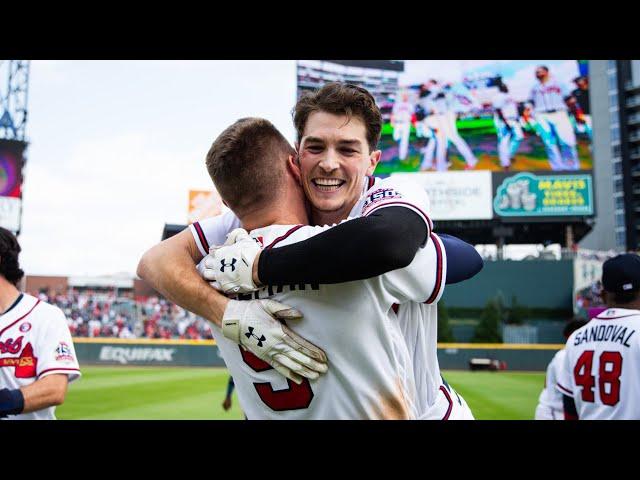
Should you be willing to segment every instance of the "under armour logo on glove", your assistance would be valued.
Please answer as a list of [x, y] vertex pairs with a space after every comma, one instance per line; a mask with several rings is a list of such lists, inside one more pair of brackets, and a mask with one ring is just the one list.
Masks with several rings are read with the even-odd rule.
[[262, 348], [263, 344], [263, 343], [266, 339], [266, 338], [263, 334], [259, 337], [253, 333], [254, 329], [254, 327], [248, 327], [248, 332], [244, 334], [248, 338], [254, 337], [257, 341], [257, 346]]
[[223, 272], [224, 272], [226, 267], [231, 267], [231, 272], [235, 271], [235, 265], [237, 261], [237, 259], [233, 257], [231, 263], [225, 263], [225, 259], [223, 259], [219, 262], [221, 262], [221, 266], [220, 271]]

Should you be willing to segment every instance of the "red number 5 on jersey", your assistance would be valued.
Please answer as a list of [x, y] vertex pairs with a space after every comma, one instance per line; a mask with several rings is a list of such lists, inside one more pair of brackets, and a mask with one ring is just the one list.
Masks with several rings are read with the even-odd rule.
[[[275, 391], [269, 382], [259, 383], [254, 382], [254, 386], [261, 400], [270, 408], [275, 411], [295, 410], [308, 408], [314, 396], [308, 378], [304, 378], [300, 386], [287, 378], [288, 388], [281, 390]], [[273, 369], [270, 365], [256, 356], [252, 353], [244, 350], [239, 346], [240, 351], [244, 362], [257, 372], [261, 372]]]

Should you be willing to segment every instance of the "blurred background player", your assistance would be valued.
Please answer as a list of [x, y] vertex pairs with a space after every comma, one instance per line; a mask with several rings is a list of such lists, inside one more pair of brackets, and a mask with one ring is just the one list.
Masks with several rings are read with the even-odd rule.
[[545, 145], [552, 170], [576, 170], [580, 169], [576, 145], [576, 137], [568, 115], [566, 101], [570, 96], [568, 89], [554, 78], [550, 76], [548, 66], [538, 66], [535, 71], [535, 75], [538, 81], [532, 88], [529, 99], [533, 106], [535, 118], [536, 131]]
[[477, 159], [464, 139], [460, 136], [457, 126], [457, 121], [460, 114], [469, 112], [475, 109], [480, 109], [481, 107], [467, 88], [461, 83], [454, 84], [450, 83], [444, 86], [444, 89], [447, 108], [445, 115], [446, 117], [445, 130], [447, 141], [452, 143], [456, 148], [466, 163], [465, 170], [473, 169], [477, 163]]
[[433, 113], [434, 108], [429, 97], [431, 89], [434, 85], [433, 80], [420, 86], [418, 103], [416, 107], [416, 137], [428, 139], [426, 145], [422, 148], [423, 158], [419, 169], [423, 171], [433, 169], [433, 165], [435, 150], [438, 141], [436, 135], [436, 130]]
[[579, 76], [573, 80], [577, 87], [572, 93], [571, 97], [567, 100], [567, 104], [571, 113], [571, 117], [574, 123], [575, 129], [577, 133], [584, 133], [589, 137], [590, 143], [592, 140], [592, 124], [590, 112], [590, 102], [588, 77], [584, 76]]
[[[559, 392], [556, 386], [559, 369], [564, 365], [565, 355], [565, 349], [563, 348], [557, 352], [547, 367], [545, 381], [545, 386], [539, 397], [539, 402], [535, 412], [535, 420], [564, 420], [563, 402], [562, 393]], [[586, 321], [579, 319], [574, 319], [566, 325], [563, 331], [563, 335], [566, 341], [573, 332], [586, 324]]]
[[502, 81], [498, 85], [498, 93], [496, 93], [492, 101], [493, 108], [495, 108], [494, 119], [498, 140], [498, 150], [501, 167], [507, 172], [510, 168], [511, 164], [521, 142], [524, 137], [519, 120], [518, 108], [517, 104], [509, 94], [508, 88]]
[[399, 151], [398, 155], [400, 160], [405, 160], [408, 154], [410, 131], [411, 124], [414, 111], [414, 105], [409, 100], [409, 93], [405, 90], [399, 91], [399, 98], [394, 103], [391, 115], [391, 122], [393, 129], [393, 139], [399, 143]]
[[55, 408], [64, 402], [68, 384], [81, 376], [71, 337], [64, 314], [59, 308], [19, 291], [17, 286], [25, 274], [19, 267], [18, 256], [21, 250], [15, 236], [5, 228], [0, 228], [0, 323], [0, 418], [23, 420], [55, 420]]
[[609, 308], [595, 317], [587, 324], [573, 333], [567, 341], [565, 359], [557, 379], [557, 387], [562, 394], [565, 419], [606, 420], [640, 419], [640, 257], [635, 254], [621, 254], [604, 262], [602, 269], [603, 299]]
[[229, 376], [229, 378], [226, 391], [226, 395], [224, 400], [222, 404], [223, 410], [227, 411], [231, 408], [232, 404], [232, 397], [234, 389], [235, 386], [234, 381], [232, 376]]

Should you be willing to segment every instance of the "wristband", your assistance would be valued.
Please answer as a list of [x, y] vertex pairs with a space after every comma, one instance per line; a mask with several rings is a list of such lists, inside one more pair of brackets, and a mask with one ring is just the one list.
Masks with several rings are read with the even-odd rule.
[[24, 398], [20, 389], [9, 390], [5, 388], [0, 390], [0, 416], [15, 415], [22, 413], [24, 406]]

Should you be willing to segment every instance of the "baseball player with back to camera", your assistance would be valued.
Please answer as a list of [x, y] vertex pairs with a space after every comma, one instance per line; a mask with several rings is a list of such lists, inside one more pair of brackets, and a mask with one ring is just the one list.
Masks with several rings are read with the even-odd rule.
[[15, 236], [5, 228], [0, 228], [0, 307], [3, 311], [0, 315], [0, 419], [25, 420], [55, 420], [55, 408], [64, 402], [68, 384], [81, 376], [71, 337], [64, 314], [59, 308], [19, 291], [17, 286], [25, 274], [19, 267], [18, 255], [21, 249]]
[[[296, 122], [299, 138], [307, 137], [300, 147], [301, 182], [310, 203], [312, 218], [316, 224], [333, 224], [347, 218], [359, 201], [360, 210], [368, 197], [364, 194], [380, 180], [364, 176], [378, 163], [380, 152], [373, 150], [379, 138], [381, 117], [373, 99], [364, 89], [336, 84], [328, 84], [310, 97], [302, 97], [297, 106]], [[391, 204], [362, 218], [357, 218], [295, 245], [261, 251], [258, 268], [259, 279], [268, 284], [284, 284], [305, 282], [334, 283], [369, 278], [409, 264], [420, 247], [425, 220], [398, 198], [388, 198]], [[209, 245], [222, 243], [227, 233], [240, 224], [232, 214], [226, 214], [193, 225], [186, 231], [153, 247], [141, 258], [138, 273], [155, 287], [185, 307], [205, 317], [219, 315], [225, 310], [219, 295], [199, 277], [193, 267], [209, 250]], [[415, 345], [414, 363], [427, 356], [433, 370], [430, 376], [423, 372], [423, 385], [429, 379], [438, 386], [423, 395], [458, 397], [451, 390], [441, 394], [438, 387], [443, 385], [437, 365], [436, 343], [437, 316], [430, 315], [429, 305], [399, 305], [397, 314], [406, 326], [416, 326], [410, 345]], [[447, 254], [445, 278], [449, 284], [474, 276], [482, 266], [482, 260], [473, 247], [455, 238], [447, 237], [442, 239]], [[320, 130], [309, 136], [307, 120], [316, 112], [335, 112], [344, 126], [345, 108], [354, 108], [353, 120], [365, 125], [354, 143], [338, 129]], [[445, 408], [442, 415], [454, 417], [457, 409]], [[387, 194], [374, 189], [378, 201]], [[417, 341], [431, 336], [433, 345]], [[365, 109], [357, 110], [356, 105], [367, 104]], [[331, 102], [340, 99], [336, 106]], [[339, 270], [332, 265], [342, 265]], [[358, 216], [358, 209], [351, 215]]]
[[621, 254], [604, 262], [602, 270], [603, 299], [609, 308], [592, 319], [584, 326], [572, 333], [567, 342], [565, 360], [557, 378], [557, 388], [563, 395], [565, 419], [606, 420], [640, 419], [640, 256], [633, 254]]
[[535, 129], [545, 146], [549, 159], [549, 163], [552, 170], [576, 170], [580, 168], [576, 145], [576, 139], [573, 127], [567, 113], [567, 106], [566, 101], [572, 96], [567, 87], [551, 76], [547, 66], [538, 66], [535, 71], [535, 75], [538, 81], [531, 90], [529, 101], [533, 104], [535, 123]]
[[494, 111], [494, 122], [496, 129], [498, 140], [498, 150], [501, 167], [507, 172], [510, 168], [515, 154], [521, 142], [524, 137], [520, 123], [517, 103], [509, 94], [508, 88], [502, 81], [498, 85], [498, 93], [493, 97], [492, 104]]
[[[564, 420], [563, 399], [562, 393], [557, 388], [557, 380], [559, 371], [564, 365], [566, 350], [563, 348], [556, 353], [546, 369], [545, 386], [539, 397], [539, 402], [535, 412], [535, 420]], [[566, 341], [573, 332], [587, 323], [584, 320], [574, 319], [567, 324], [563, 331], [563, 335]]]
[[399, 151], [398, 156], [401, 161], [407, 158], [409, 147], [410, 129], [414, 111], [414, 106], [409, 100], [409, 94], [405, 89], [396, 93], [396, 100], [394, 103], [391, 114], [391, 122], [393, 129], [393, 139], [399, 143]]

